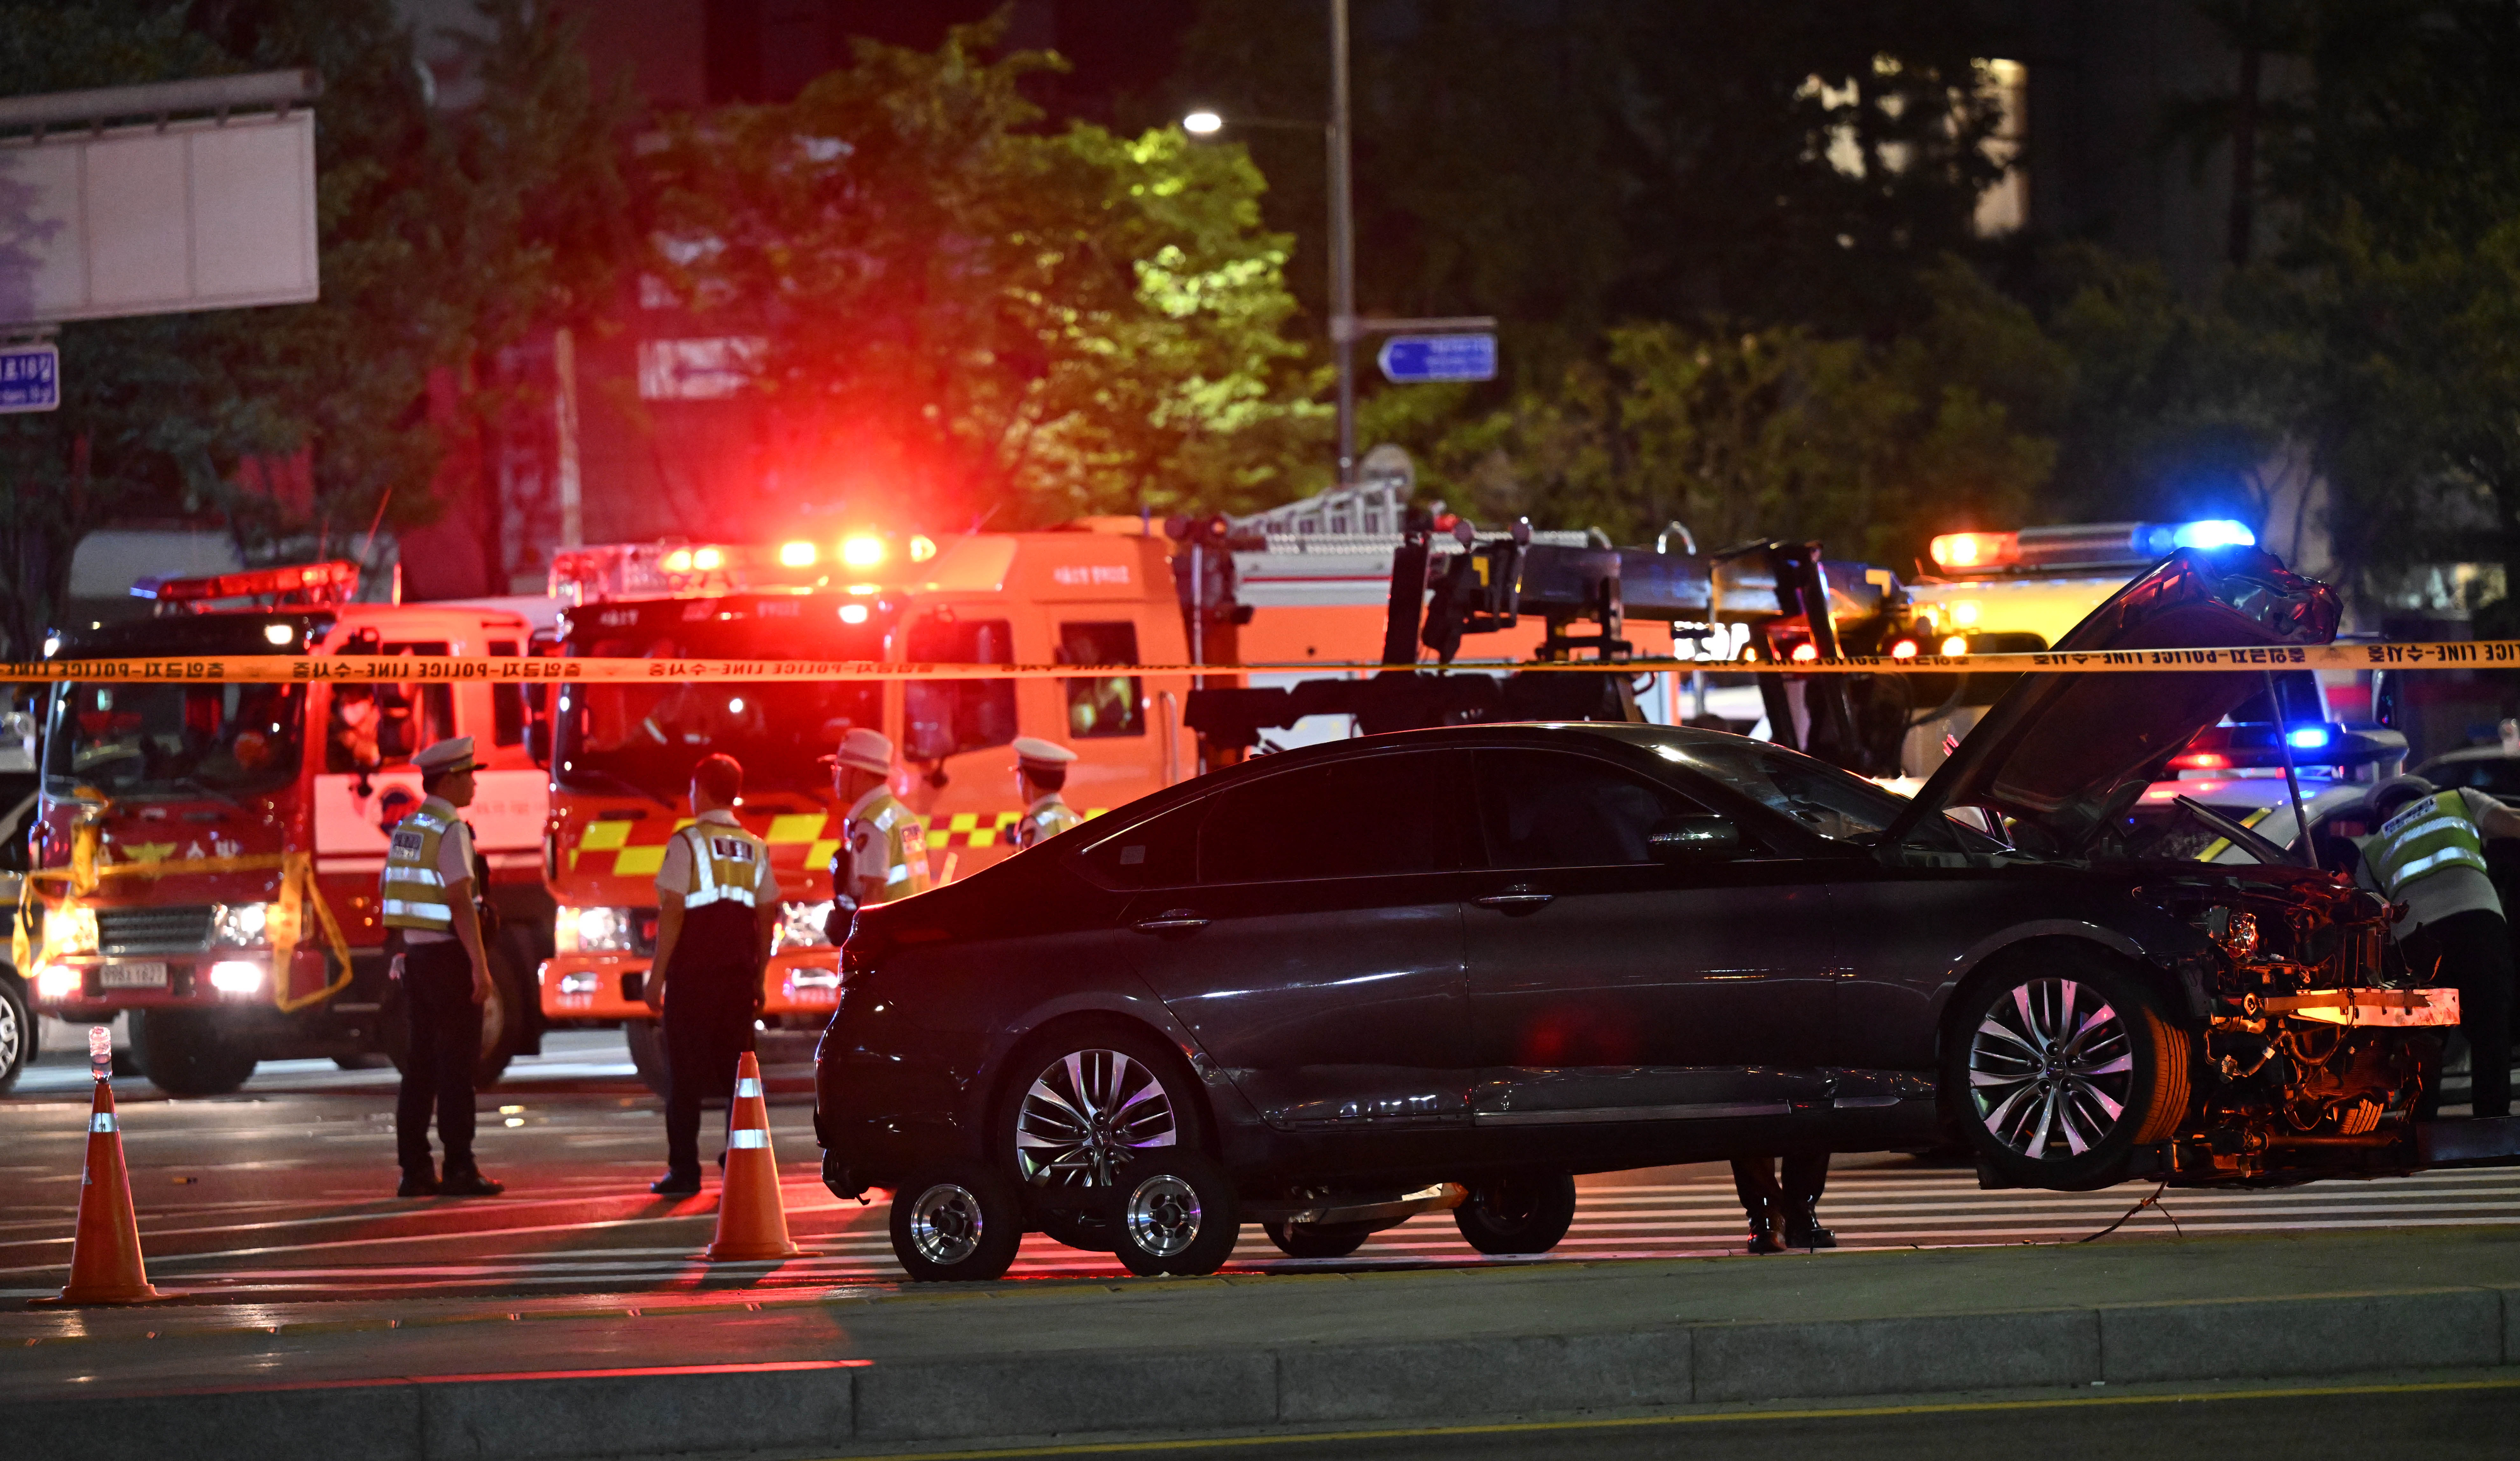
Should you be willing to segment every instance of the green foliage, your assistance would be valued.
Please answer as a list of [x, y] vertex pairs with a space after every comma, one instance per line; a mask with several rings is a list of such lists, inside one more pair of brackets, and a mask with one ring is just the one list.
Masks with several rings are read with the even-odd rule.
[[1932, 531], [2024, 521], [2054, 465], [2055, 445], [2043, 432], [2066, 412], [2075, 381], [2070, 360], [2022, 307], [1995, 292], [1964, 265], [1946, 261], [1927, 272], [1928, 311], [1920, 329], [1882, 345], [1790, 326], [1640, 323], [1611, 330], [1604, 363], [1576, 363], [1546, 388], [1520, 392], [1506, 409], [1417, 443], [1430, 464], [1424, 481], [1479, 520], [1529, 516], [1545, 526], [1598, 525], [1621, 542], [1647, 541], [1671, 520], [1687, 525], [1706, 549], [1760, 536], [1821, 537], [1837, 553], [1904, 565]]
[[[391, 523], [426, 523], [437, 510], [430, 487], [445, 443], [422, 411], [431, 371], [447, 371], [477, 424], [505, 404], [487, 391], [460, 389], [472, 366], [536, 325], [579, 317], [606, 293], [620, 254], [626, 198], [613, 158], [621, 101], [594, 95], [570, 27], [524, 0], [484, 0], [483, 103], [460, 114], [428, 107], [410, 37], [386, 0], [229, 0], [187, 7], [97, 0], [84, 4], [0, 4], [0, 94], [22, 94], [239, 71], [312, 66], [326, 82], [317, 110], [317, 195], [322, 300], [311, 304], [72, 324], [60, 331], [66, 395], [60, 412], [0, 421], [0, 629], [16, 647], [33, 643], [58, 611], [72, 547], [91, 527], [117, 515], [203, 516], [215, 510], [248, 554], [289, 542], [350, 551], [389, 502]], [[239, 464], [303, 454], [313, 482], [310, 503], [293, 504], [239, 485]]]
[[988, 59], [996, 26], [958, 27], [932, 55], [861, 41], [853, 67], [818, 78], [790, 105], [721, 109], [675, 124], [669, 145], [650, 160], [674, 279], [697, 309], [716, 311], [729, 333], [761, 340], [752, 377], [774, 422], [769, 462], [859, 512], [935, 524], [1034, 525], [1091, 512], [1244, 507], [1284, 499], [1318, 484], [1296, 462], [1325, 456], [1326, 413], [1310, 399], [1322, 383], [1281, 332], [1294, 305], [1282, 281], [1287, 241], [1260, 227], [1261, 176], [1240, 148], [1193, 146], [1169, 128], [1128, 139], [1083, 123], [1046, 135], [1019, 83], [1057, 61], [1023, 51]]

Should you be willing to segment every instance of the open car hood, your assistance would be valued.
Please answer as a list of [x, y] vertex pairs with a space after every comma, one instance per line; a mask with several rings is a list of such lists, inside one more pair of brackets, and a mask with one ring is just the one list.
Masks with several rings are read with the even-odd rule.
[[[2265, 663], [2239, 662], [2228, 672], [2026, 673], [2002, 696], [1917, 794], [1910, 810], [1884, 836], [1894, 845], [1927, 818], [1957, 807], [1987, 806], [2009, 818], [2027, 850], [2078, 856], [2162, 773], [2167, 758], [2266, 685], [2265, 671], [2284, 662], [2270, 654]], [[2182, 549], [2112, 596], [2052, 646], [2055, 654], [2320, 645], [2333, 640], [2342, 610], [2333, 589], [2286, 570], [2274, 556], [2254, 548]]]

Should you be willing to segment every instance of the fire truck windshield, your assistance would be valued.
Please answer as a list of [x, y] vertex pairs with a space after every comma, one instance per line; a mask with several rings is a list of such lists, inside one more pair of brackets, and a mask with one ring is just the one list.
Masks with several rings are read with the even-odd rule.
[[302, 686], [263, 684], [74, 684], [64, 686], [54, 699], [44, 754], [46, 790], [67, 798], [85, 786], [117, 800], [229, 799], [275, 791], [295, 779], [300, 763], [304, 692]]
[[[742, 765], [747, 792], [812, 792], [829, 788], [830, 770], [820, 763], [851, 727], [881, 725], [882, 686], [878, 681], [569, 685], [558, 698], [554, 729], [554, 782], [563, 790], [600, 795], [638, 795], [678, 807], [687, 794], [694, 764], [712, 752], [732, 755]], [[596, 638], [575, 648], [586, 656], [786, 658], [797, 654], [796, 624], [757, 625], [676, 626], [672, 635]], [[878, 658], [879, 634], [872, 644], [819, 645], [813, 649], [836, 658]]]

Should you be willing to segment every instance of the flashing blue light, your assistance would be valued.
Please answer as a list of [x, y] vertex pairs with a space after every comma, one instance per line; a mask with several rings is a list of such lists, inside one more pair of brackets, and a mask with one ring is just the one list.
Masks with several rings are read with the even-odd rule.
[[2178, 525], [2141, 525], [2135, 529], [2133, 540], [2138, 551], [2147, 557], [2164, 555], [2176, 548], [2211, 549], [2235, 546], [2255, 546], [2256, 540], [2253, 531], [2243, 524], [2229, 520], [2201, 520]]
[[2323, 725], [2296, 727], [2286, 732], [2285, 740], [2288, 746], [2295, 750], [2317, 751], [2326, 749], [2330, 743], [2331, 735], [2329, 728]]

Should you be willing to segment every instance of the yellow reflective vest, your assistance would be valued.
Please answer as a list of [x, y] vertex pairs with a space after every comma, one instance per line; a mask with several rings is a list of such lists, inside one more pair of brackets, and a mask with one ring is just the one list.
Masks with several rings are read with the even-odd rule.
[[1068, 805], [1058, 794], [1055, 793], [1035, 802], [1016, 826], [1014, 839], [1018, 849], [1028, 848], [1082, 823], [1084, 817]]
[[382, 918], [386, 927], [445, 934], [453, 930], [453, 918], [439, 862], [440, 843], [455, 821], [430, 811], [425, 803], [394, 826], [381, 882]]
[[691, 910], [721, 901], [755, 909], [769, 853], [766, 844], [739, 827], [716, 822], [698, 822], [676, 834], [688, 839], [691, 855], [691, 886], [685, 890], [684, 906]]
[[[858, 897], [861, 903], [886, 903], [928, 890], [929, 879], [925, 829], [921, 818], [883, 788], [862, 799], [846, 821], [846, 843], [840, 854], [843, 877], [834, 879], [836, 891]], [[872, 885], [864, 893], [857, 891], [861, 885]]]

